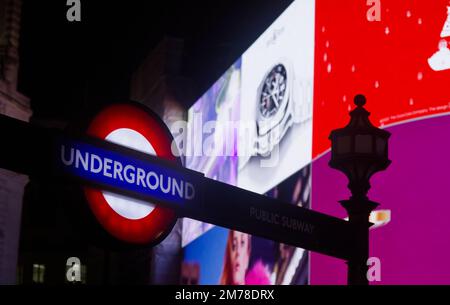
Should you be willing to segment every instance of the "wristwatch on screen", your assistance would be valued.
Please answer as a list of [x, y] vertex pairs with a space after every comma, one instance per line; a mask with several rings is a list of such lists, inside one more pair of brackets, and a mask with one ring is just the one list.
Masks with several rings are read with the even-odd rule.
[[304, 90], [304, 88], [295, 88], [295, 76], [292, 67], [288, 61], [279, 61], [271, 66], [264, 76], [258, 88], [257, 95], [256, 128], [256, 153], [263, 156], [267, 156], [275, 146], [279, 144], [283, 137], [291, 126], [295, 123], [299, 123], [305, 120], [306, 116], [309, 116], [308, 106], [306, 103], [299, 100], [298, 90]]

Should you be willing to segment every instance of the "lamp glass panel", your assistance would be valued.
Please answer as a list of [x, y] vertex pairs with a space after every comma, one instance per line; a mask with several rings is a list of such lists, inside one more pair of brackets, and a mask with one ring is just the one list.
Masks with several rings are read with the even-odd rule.
[[381, 138], [377, 138], [376, 141], [376, 151], [377, 155], [382, 156], [384, 156], [386, 152], [386, 144], [387, 144], [385, 139]]
[[339, 136], [341, 137], [336, 137], [336, 143], [337, 153], [339, 154], [343, 154], [350, 153], [351, 151], [351, 137], [349, 136]]
[[373, 144], [372, 135], [356, 135], [355, 138], [355, 152], [358, 153], [372, 153], [373, 149]]

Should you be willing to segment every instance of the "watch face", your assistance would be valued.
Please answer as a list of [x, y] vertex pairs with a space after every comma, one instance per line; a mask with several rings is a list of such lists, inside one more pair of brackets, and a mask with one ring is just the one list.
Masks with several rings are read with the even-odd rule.
[[278, 64], [270, 71], [266, 77], [262, 88], [261, 93], [259, 104], [259, 110], [262, 116], [266, 118], [272, 117], [278, 110], [282, 105], [287, 92], [287, 72], [285, 66], [281, 64]]

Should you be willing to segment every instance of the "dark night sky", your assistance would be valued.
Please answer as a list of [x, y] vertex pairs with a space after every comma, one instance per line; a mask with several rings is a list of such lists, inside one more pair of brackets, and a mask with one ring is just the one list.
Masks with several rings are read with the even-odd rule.
[[181, 38], [185, 40], [183, 75], [194, 80], [196, 96], [200, 96], [276, 18], [293, 0], [201, 0], [129, 1], [81, 0], [81, 22], [68, 22], [66, 18], [67, 5], [65, 0], [40, 1], [32, 0], [23, 0], [21, 42], [20, 48], [21, 64], [19, 75], [19, 91], [30, 97], [34, 115], [43, 118], [69, 119], [88, 108], [101, 104], [128, 98], [130, 77], [132, 73], [147, 55], [165, 35]]

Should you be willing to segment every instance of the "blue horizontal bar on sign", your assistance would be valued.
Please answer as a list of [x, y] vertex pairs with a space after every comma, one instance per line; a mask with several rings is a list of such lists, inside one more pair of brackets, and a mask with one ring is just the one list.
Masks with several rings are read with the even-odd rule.
[[[135, 153], [131, 154], [117, 149], [109, 149], [79, 140], [61, 138], [56, 142], [57, 160], [56, 168], [64, 173], [91, 184], [107, 187], [109, 189], [125, 195], [132, 193], [139, 197], [159, 201], [174, 206], [183, 206], [197, 199], [199, 184], [195, 176], [186, 171], [182, 171], [171, 166], [168, 166], [153, 156], [141, 154], [145, 157], [137, 157]], [[111, 144], [111, 147], [117, 148], [117, 145]]]

